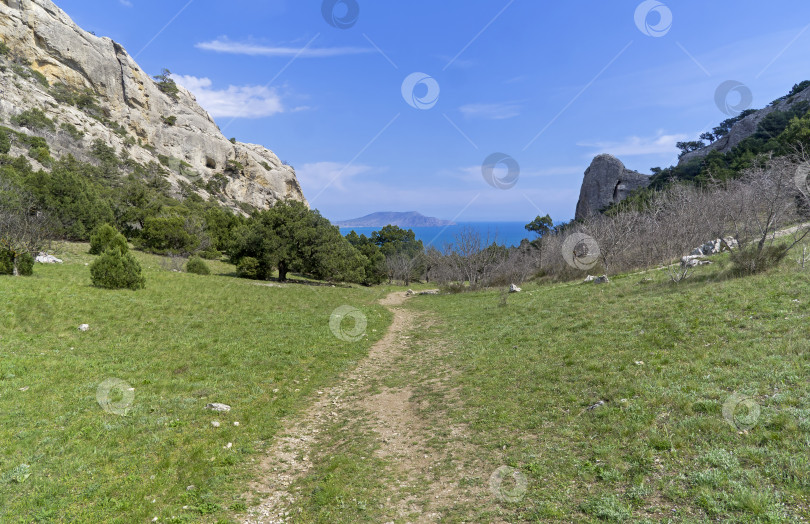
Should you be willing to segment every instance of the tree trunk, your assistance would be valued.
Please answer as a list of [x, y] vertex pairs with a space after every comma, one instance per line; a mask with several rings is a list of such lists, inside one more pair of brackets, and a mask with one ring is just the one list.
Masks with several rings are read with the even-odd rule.
[[13, 276], [20, 276], [20, 274], [18, 268], [18, 258], [15, 254], [13, 257], [13, 273], [12, 271]]
[[279, 262], [278, 267], [279, 281], [285, 281], [287, 276], [288, 270], [288, 268], [286, 262]]

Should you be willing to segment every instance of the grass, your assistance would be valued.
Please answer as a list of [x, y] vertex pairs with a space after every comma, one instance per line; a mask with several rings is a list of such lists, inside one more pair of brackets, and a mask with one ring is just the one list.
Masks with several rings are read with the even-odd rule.
[[[440, 368], [456, 370], [449, 387], [460, 389], [460, 402], [447, 408], [438, 397], [430, 408], [444, 411], [442, 424], [466, 424], [477, 451], [492, 471], [504, 464], [517, 468], [529, 479], [526, 494], [518, 503], [490, 502], [449, 510], [443, 516], [450, 521], [488, 521], [496, 517], [513, 522], [601, 521], [616, 522], [795, 522], [810, 518], [810, 394], [807, 381], [810, 361], [810, 274], [787, 260], [780, 269], [746, 278], [726, 278], [722, 264], [699, 269], [692, 279], [672, 285], [661, 271], [643, 275], [654, 280], [640, 284], [641, 275], [618, 276], [609, 285], [569, 284], [524, 287], [524, 293], [510, 295], [505, 305], [497, 292], [421, 297], [410, 304], [443, 320], [429, 337], [448, 343]], [[752, 399], [733, 412], [738, 428], [727, 422], [722, 409], [736, 394]], [[434, 392], [425, 385], [420, 393], [429, 398]], [[485, 482], [490, 472], [483, 469], [478, 483]], [[746, 405], [760, 409], [747, 417]]]
[[[688, 280], [673, 285], [663, 271], [612, 277], [610, 284], [523, 285], [524, 292], [504, 296], [498, 289], [464, 294], [413, 297], [406, 305], [420, 318], [390, 369], [371, 378], [368, 392], [406, 387], [413, 390], [412, 405], [425, 425], [425, 453], [441, 457], [417, 482], [404, 487], [394, 459], [376, 454], [381, 444], [361, 410], [328, 422], [312, 451], [313, 469], [295, 484], [297, 522], [379, 522], [401, 500], [432, 501], [436, 477], [447, 481], [459, 498], [435, 509], [445, 522], [798, 522], [810, 519], [810, 390], [810, 274], [788, 259], [777, 270], [744, 278], [729, 278], [725, 263], [698, 268]], [[68, 246], [63, 266], [37, 266], [35, 277], [0, 281], [0, 521], [106, 521], [225, 522], [255, 502], [244, 486], [257, 477], [255, 461], [279, 429], [281, 417], [292, 416], [363, 356], [388, 325], [390, 314], [375, 302], [393, 288], [350, 288], [300, 285], [265, 287], [230, 277], [233, 266], [209, 261], [213, 276], [173, 273], [163, 259], [136, 253], [146, 269], [147, 289], [136, 292], [110, 292], [89, 287], [86, 246]], [[357, 343], [341, 342], [328, 331], [329, 313], [344, 303], [359, 307], [368, 316], [368, 337]], [[126, 417], [105, 412], [95, 399], [99, 383], [109, 378], [124, 380], [135, 389]], [[490, 477], [500, 466], [509, 466], [526, 479], [525, 492], [509, 479], [502, 485], [508, 499], [490, 491]], [[217, 415], [203, 408], [210, 401], [233, 405], [231, 413]], [[421, 516], [416, 510], [394, 522], [413, 521]], [[75, 329], [83, 322], [91, 325], [86, 333]]]
[[[145, 291], [109, 291], [90, 287], [88, 245], [66, 245], [60, 252], [64, 265], [37, 265], [34, 277], [0, 279], [0, 462], [0, 522], [147, 522], [158, 516], [161, 522], [214, 522], [228, 519], [251, 503], [245, 485], [256, 476], [255, 462], [279, 428], [281, 418], [302, 408], [316, 388], [322, 388], [364, 355], [390, 322], [390, 314], [375, 302], [387, 289], [310, 286], [263, 287], [252, 282], [220, 275], [234, 271], [231, 265], [211, 261], [212, 277], [171, 272], [162, 258], [135, 252], [145, 269]], [[357, 343], [340, 341], [329, 330], [330, 312], [344, 303], [358, 307], [368, 316], [367, 336]], [[109, 401], [127, 416], [106, 412], [96, 398], [100, 383], [110, 378], [123, 381], [135, 391], [113, 388]], [[232, 406], [230, 413], [215, 413], [204, 408], [208, 402], [222, 402]], [[80, 332], [77, 327], [87, 323], [90, 331]], [[124, 395], [134, 395], [129, 404]]]

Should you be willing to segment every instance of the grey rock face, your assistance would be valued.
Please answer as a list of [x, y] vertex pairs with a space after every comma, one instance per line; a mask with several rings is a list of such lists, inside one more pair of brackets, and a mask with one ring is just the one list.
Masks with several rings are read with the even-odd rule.
[[[169, 159], [169, 180], [177, 190], [180, 181], [192, 181], [199, 177], [205, 182], [230, 165], [221, 197], [224, 204], [236, 208], [243, 202], [264, 210], [283, 198], [306, 202], [292, 167], [283, 164], [275, 154], [259, 145], [232, 143], [224, 137], [211, 117], [199, 106], [191, 93], [179, 86], [176, 100], [160, 90], [154, 80], [142, 70], [122, 46], [108, 38], [101, 38], [84, 31], [50, 0], [0, 0], [0, 37], [16, 56], [26, 61], [53, 85], [63, 84], [75, 90], [91, 90], [95, 95], [97, 104], [107, 113], [107, 120], [118, 124], [126, 130], [125, 137], [76, 107], [59, 103], [51, 94], [51, 90], [32, 79], [23, 79], [9, 69], [0, 73], [0, 117], [7, 126], [11, 117], [31, 108], [39, 108], [59, 125], [69, 123], [85, 134], [80, 138], [72, 138], [62, 130], [55, 133], [24, 131], [46, 137], [54, 157], [72, 153], [79, 160], [91, 161], [87, 152], [94, 140], [99, 139], [120, 151], [125, 150], [132, 159], [145, 165], [151, 162], [159, 163], [159, 156]], [[199, 194], [205, 198], [210, 195], [198, 188]], [[172, 124], [163, 119], [175, 116]]]
[[627, 169], [621, 161], [611, 155], [603, 154], [596, 156], [587, 170], [586, 170], [581, 188], [579, 200], [577, 204], [575, 217], [579, 219], [598, 213], [610, 204], [617, 203], [625, 199], [631, 191], [649, 186], [650, 180], [649, 176]]

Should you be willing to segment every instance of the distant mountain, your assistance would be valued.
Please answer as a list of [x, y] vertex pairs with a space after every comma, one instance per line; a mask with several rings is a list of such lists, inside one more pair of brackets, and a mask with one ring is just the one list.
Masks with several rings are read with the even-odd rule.
[[359, 218], [334, 222], [334, 224], [343, 227], [382, 227], [388, 225], [394, 225], [405, 228], [418, 227], [433, 227], [440, 226], [455, 225], [453, 221], [448, 221], [432, 217], [427, 217], [415, 211], [409, 212], [377, 212]]

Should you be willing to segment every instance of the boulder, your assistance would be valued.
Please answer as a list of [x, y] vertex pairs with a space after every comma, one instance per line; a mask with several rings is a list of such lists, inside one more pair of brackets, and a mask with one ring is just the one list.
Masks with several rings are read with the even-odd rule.
[[35, 259], [36, 263], [51, 264], [57, 263], [60, 264], [64, 262], [62, 260], [52, 255], [48, 255], [44, 253], [39, 253]]
[[219, 403], [210, 403], [206, 405], [206, 409], [207, 409], [218, 412], [228, 412], [231, 410], [231, 406], [225, 404]]
[[596, 156], [585, 172], [576, 209], [575, 219], [580, 219], [598, 213], [610, 205], [622, 201], [634, 190], [646, 187], [650, 184], [650, 176], [626, 169], [622, 162], [612, 155], [603, 154]]
[[702, 265], [707, 265], [713, 263], [710, 261], [705, 259], [705, 255], [689, 255], [681, 258], [681, 267], [696, 267]]
[[593, 282], [591, 283], [598, 284], [609, 283], [610, 281], [607, 275], [598, 276], [588, 275], [583, 282], [586, 283]]

